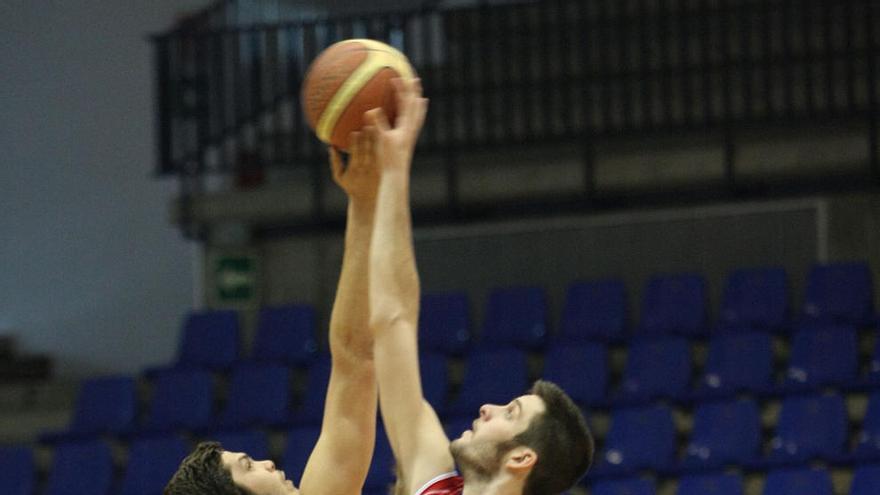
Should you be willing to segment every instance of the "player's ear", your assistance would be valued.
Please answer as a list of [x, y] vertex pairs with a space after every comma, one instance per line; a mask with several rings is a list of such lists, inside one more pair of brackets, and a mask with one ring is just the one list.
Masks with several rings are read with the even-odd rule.
[[513, 474], [519, 477], [523, 477], [527, 476], [536, 463], [538, 458], [537, 453], [529, 447], [525, 446], [518, 446], [511, 450], [506, 457], [505, 468]]

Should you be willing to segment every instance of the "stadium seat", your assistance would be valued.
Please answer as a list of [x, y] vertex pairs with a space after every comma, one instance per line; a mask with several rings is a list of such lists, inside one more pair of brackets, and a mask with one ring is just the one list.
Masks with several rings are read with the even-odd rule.
[[212, 310], [214, 311], [198, 312], [189, 314], [185, 322], [177, 359], [174, 367], [188, 367], [205, 368], [216, 371], [229, 369], [239, 357], [240, 351], [240, 333], [238, 315], [235, 311], [227, 310]]
[[294, 408], [290, 418], [291, 426], [299, 426], [311, 424], [318, 424], [322, 421], [325, 398], [329, 381], [331, 366], [330, 355], [321, 355], [308, 367], [305, 389], [298, 406]]
[[120, 495], [155, 495], [161, 493], [165, 485], [178, 468], [181, 462], [189, 452], [189, 445], [182, 439], [175, 436], [146, 438], [136, 440], [130, 445], [128, 462], [122, 481]]
[[765, 393], [773, 390], [773, 350], [771, 337], [767, 334], [747, 330], [740, 332], [731, 332], [715, 335], [710, 342], [708, 356], [703, 373], [692, 396], [698, 400], [704, 399], [730, 397], [741, 392]]
[[31, 449], [24, 447], [0, 447], [0, 482], [0, 493], [7, 495], [32, 495], [34, 491], [36, 475], [36, 467], [33, 453]]
[[476, 419], [477, 413], [472, 416], [463, 416], [444, 421], [444, 430], [450, 440], [453, 440], [460, 437], [465, 431], [473, 428], [473, 423]]
[[853, 474], [853, 480], [850, 488], [849, 495], [875, 495], [880, 493], [880, 465], [875, 464], [871, 465], [864, 465], [856, 467]]
[[219, 431], [205, 437], [205, 441], [215, 441], [220, 443], [224, 449], [229, 451], [246, 453], [256, 460], [263, 460], [269, 458], [269, 443], [265, 432], [261, 430], [249, 429], [237, 430]]
[[545, 290], [538, 287], [515, 287], [517, 288], [495, 289], [489, 296], [483, 328], [479, 343], [484, 348], [514, 347], [529, 350], [541, 349], [547, 337], [547, 303]]
[[317, 350], [316, 331], [316, 317], [314, 307], [307, 305], [288, 305], [280, 306], [266, 307], [260, 310], [257, 329], [254, 338], [252, 354], [252, 360], [266, 362], [273, 362], [293, 367], [305, 366], [316, 357]]
[[113, 483], [113, 459], [109, 446], [100, 440], [91, 440], [82, 443], [72, 442], [60, 443], [56, 445], [47, 483], [45, 495], [107, 495]]
[[771, 442], [771, 450], [766, 460], [768, 465], [800, 464], [816, 459], [820, 459], [833, 462], [840, 461], [844, 456], [848, 429], [847, 414], [843, 398], [836, 394], [803, 397], [799, 396], [789, 397], [783, 401], [779, 419], [774, 436]]
[[431, 294], [423, 295], [421, 299], [419, 323], [419, 340], [420, 350], [430, 352], [459, 356], [465, 353], [471, 341], [471, 320], [468, 299], [466, 293], [457, 293]]
[[230, 381], [227, 402], [219, 416], [216, 427], [225, 428], [236, 428], [254, 426], [267, 426], [285, 424], [290, 414], [291, 379], [289, 367], [277, 364], [259, 364], [250, 362], [237, 365], [232, 371]]
[[481, 406], [488, 403], [505, 404], [526, 392], [529, 387], [527, 361], [524, 351], [513, 349], [504, 349], [490, 350], [472, 350], [466, 361], [464, 378], [457, 397], [452, 401], [447, 409], [447, 414], [455, 416], [476, 417]]
[[557, 340], [566, 343], [582, 343], [590, 341], [619, 342], [626, 338], [627, 314], [627, 303], [625, 286], [621, 279], [575, 282], [568, 287], [562, 314], [560, 332]]
[[596, 343], [587, 343], [579, 344], [575, 343], [565, 344], [558, 342], [551, 345], [544, 355], [544, 368], [542, 378], [555, 383], [565, 390], [574, 401], [581, 405], [600, 405], [605, 402], [608, 382], [608, 352], [604, 345]]
[[780, 267], [736, 269], [727, 277], [721, 302], [718, 323], [719, 329], [741, 329], [746, 328], [759, 331], [779, 332], [785, 329], [789, 313], [788, 283], [785, 269]]
[[743, 481], [742, 476], [735, 474], [708, 474], [706, 475], [696, 475], [684, 476], [680, 479], [676, 495], [744, 495]]
[[866, 413], [859, 432], [857, 436], [857, 442], [853, 451], [853, 455], [857, 461], [863, 462], [867, 461], [876, 462], [880, 462], [880, 392], [876, 391], [871, 394], [869, 399]]
[[447, 362], [445, 355], [434, 353], [422, 352], [419, 359], [420, 373], [424, 398], [429, 402], [438, 414], [442, 414], [446, 406], [446, 400], [449, 386]]
[[608, 480], [596, 482], [592, 487], [591, 492], [594, 495], [655, 495], [656, 491], [653, 483], [649, 480], [638, 478], [630, 479]]
[[613, 400], [615, 404], [625, 405], [634, 404], [643, 404], [659, 398], [682, 399], [687, 396], [692, 370], [692, 362], [689, 343], [685, 338], [668, 336], [652, 338], [636, 338], [631, 342], [621, 383]]
[[838, 323], [862, 327], [870, 325], [874, 317], [873, 308], [873, 291], [870, 267], [864, 262], [843, 262], [827, 264], [817, 264], [812, 267], [808, 276], [805, 292], [802, 315], [804, 319], [826, 323]]
[[759, 407], [754, 400], [738, 400], [738, 401], [702, 404], [695, 410], [691, 435], [681, 467], [687, 471], [701, 471], [719, 469], [731, 464], [746, 464], [759, 458], [761, 446], [761, 423]]
[[815, 328], [804, 328], [796, 332], [792, 337], [792, 351], [783, 386], [785, 391], [803, 391], [831, 385], [839, 386], [850, 385], [856, 381], [858, 373], [858, 338], [856, 329], [848, 326], [834, 325], [823, 325]]
[[646, 285], [642, 299], [640, 324], [638, 334], [643, 335], [660, 335], [673, 334], [688, 337], [701, 337], [706, 334], [708, 313], [707, 304], [706, 282], [704, 276], [697, 274], [674, 274], [653, 276]]
[[82, 384], [76, 402], [71, 423], [66, 431], [44, 433], [39, 440], [48, 443], [88, 439], [103, 434], [124, 434], [132, 431], [135, 425], [137, 410], [137, 397], [135, 379], [127, 376], [110, 376], [84, 380]]
[[762, 494], [767, 495], [833, 495], [833, 485], [829, 473], [823, 469], [796, 468], [794, 469], [784, 469], [772, 471], [767, 474], [765, 485]]
[[371, 464], [364, 485], [364, 490], [374, 490], [385, 488], [387, 493], [391, 493], [388, 488], [396, 479], [394, 468], [395, 468], [394, 456], [384, 429], [381, 425], [377, 426], [375, 447]]
[[146, 421], [141, 431], [147, 433], [158, 433], [169, 432], [180, 429], [195, 430], [207, 427], [213, 419], [214, 387], [212, 375], [207, 371], [195, 369], [171, 369], [158, 372], [153, 383], [153, 392]]
[[610, 428], [605, 440], [604, 451], [592, 472], [592, 477], [596, 479], [609, 476], [619, 476], [633, 474], [642, 469], [647, 469], [663, 472], [669, 470], [673, 467], [676, 448], [676, 431], [671, 411], [666, 405], [655, 405], [650, 407], [615, 410], [612, 414]]
[[305, 426], [290, 429], [287, 433], [286, 440], [286, 445], [282, 457], [282, 468], [285, 472], [288, 478], [296, 483], [300, 480], [307, 462], [317, 442], [320, 432], [320, 427], [316, 426]]

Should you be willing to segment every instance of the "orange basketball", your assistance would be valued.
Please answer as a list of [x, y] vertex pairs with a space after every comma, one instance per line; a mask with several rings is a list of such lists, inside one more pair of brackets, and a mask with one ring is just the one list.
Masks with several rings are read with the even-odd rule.
[[314, 130], [320, 140], [343, 150], [347, 150], [350, 133], [363, 127], [363, 113], [374, 108], [382, 107], [392, 123], [396, 113], [395, 91], [389, 81], [396, 77], [413, 78], [415, 74], [406, 56], [394, 48], [384, 43], [367, 39], [352, 39], [336, 43], [325, 49], [311, 64], [306, 74], [301, 93], [302, 104], [308, 125]]

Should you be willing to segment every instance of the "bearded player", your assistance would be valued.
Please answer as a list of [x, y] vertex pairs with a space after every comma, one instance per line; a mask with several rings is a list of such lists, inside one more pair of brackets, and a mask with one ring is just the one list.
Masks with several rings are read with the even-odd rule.
[[392, 127], [382, 109], [371, 110], [366, 116], [369, 126], [363, 131], [372, 142], [379, 179], [374, 226], [369, 254], [370, 327], [374, 334], [374, 354], [381, 412], [397, 464], [399, 493], [421, 495], [558, 495], [572, 486], [584, 475], [592, 460], [594, 448], [592, 437], [581, 412], [566, 394], [552, 383], [539, 381], [525, 394], [503, 405], [483, 405], [471, 428], [450, 442], [433, 408], [424, 400], [419, 373], [417, 335], [420, 290], [414, 257], [409, 201], [410, 169], [417, 138], [425, 119], [427, 106], [418, 80], [394, 80], [398, 96], [396, 121]]

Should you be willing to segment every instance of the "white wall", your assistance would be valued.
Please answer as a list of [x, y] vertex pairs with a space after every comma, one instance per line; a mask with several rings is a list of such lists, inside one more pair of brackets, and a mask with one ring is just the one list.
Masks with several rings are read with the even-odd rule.
[[49, 353], [57, 358], [59, 376], [75, 376], [99, 372], [130, 372], [172, 358], [181, 317], [192, 304], [191, 248], [167, 219], [167, 203], [175, 192], [175, 180], [158, 180], [152, 176], [155, 160], [152, 51], [146, 35], [169, 28], [178, 13], [205, 5], [205, 0], [100, 1], [96, 0], [5, 0], [0, 3], [0, 229], [0, 333], [17, 333], [24, 351]]

